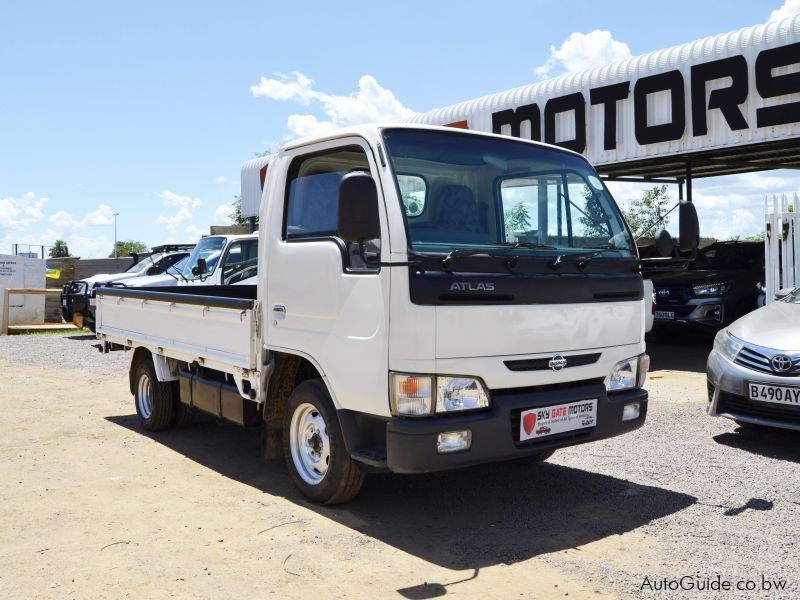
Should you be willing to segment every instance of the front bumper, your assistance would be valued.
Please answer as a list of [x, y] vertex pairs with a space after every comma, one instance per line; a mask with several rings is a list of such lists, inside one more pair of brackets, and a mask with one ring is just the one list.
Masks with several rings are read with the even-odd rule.
[[684, 304], [655, 304], [654, 309], [655, 313], [664, 312], [674, 314], [674, 318], [655, 318], [654, 322], [655, 326], [671, 325], [676, 326], [696, 326], [704, 328], [719, 329], [725, 321], [726, 316], [725, 301], [719, 297], [704, 297], [692, 299]]
[[[647, 410], [647, 392], [642, 389], [607, 394], [603, 382], [584, 385], [571, 385], [567, 387], [546, 386], [517, 390], [496, 391], [492, 393], [492, 407], [487, 411], [464, 415], [449, 415], [427, 418], [394, 418], [386, 424], [387, 467], [394, 473], [417, 473], [437, 471], [528, 456], [555, 449], [584, 443], [611, 437], [635, 430], [643, 425]], [[520, 411], [595, 398], [598, 402], [596, 425], [590, 428], [573, 431], [525, 442], [518, 442]], [[473, 433], [470, 450], [448, 454], [438, 454], [437, 449], [438, 433], [467, 429]], [[623, 406], [632, 402], [640, 402], [640, 416], [635, 420], [622, 422]]]
[[796, 430], [800, 430], [800, 407], [796, 406], [751, 400], [748, 395], [747, 382], [781, 386], [800, 387], [800, 377], [791, 377], [772, 375], [744, 367], [733, 362], [715, 350], [712, 350], [707, 361], [708, 399], [707, 411], [709, 415], [723, 417], [752, 424]]

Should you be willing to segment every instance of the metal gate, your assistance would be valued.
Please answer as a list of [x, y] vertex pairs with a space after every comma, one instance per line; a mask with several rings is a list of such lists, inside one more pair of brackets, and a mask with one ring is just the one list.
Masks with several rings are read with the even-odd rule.
[[773, 302], [776, 291], [785, 288], [792, 288], [800, 286], [800, 200], [796, 193], [791, 203], [785, 194], [780, 197], [774, 195], [771, 202], [769, 198], [765, 199], [765, 213], [766, 217], [765, 244], [766, 259], [765, 264], [766, 302]]

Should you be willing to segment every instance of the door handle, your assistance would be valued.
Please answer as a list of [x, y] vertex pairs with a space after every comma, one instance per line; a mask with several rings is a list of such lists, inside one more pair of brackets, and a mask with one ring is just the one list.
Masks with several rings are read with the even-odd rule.
[[274, 305], [272, 309], [275, 313], [285, 314], [287, 309], [284, 305]]

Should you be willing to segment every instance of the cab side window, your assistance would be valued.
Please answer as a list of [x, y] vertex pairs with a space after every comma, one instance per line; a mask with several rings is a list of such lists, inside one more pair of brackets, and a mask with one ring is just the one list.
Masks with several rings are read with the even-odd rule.
[[337, 236], [339, 184], [343, 176], [352, 171], [370, 172], [365, 152], [358, 146], [349, 146], [296, 159], [290, 168], [286, 207], [284, 236], [287, 240]]
[[258, 244], [257, 240], [247, 240], [233, 243], [230, 248], [224, 266], [223, 264], [222, 281], [223, 285], [230, 285], [248, 279], [257, 275], [257, 260]]

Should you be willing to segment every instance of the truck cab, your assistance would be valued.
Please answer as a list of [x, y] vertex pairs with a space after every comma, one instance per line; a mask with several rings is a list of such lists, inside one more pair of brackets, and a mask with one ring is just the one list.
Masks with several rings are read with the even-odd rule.
[[369, 472], [417, 473], [510, 459], [544, 460], [556, 449], [634, 431], [644, 423], [647, 409], [645, 341], [646, 302], [636, 246], [617, 205], [592, 167], [577, 153], [540, 143], [439, 127], [374, 124], [289, 143], [262, 168], [257, 286], [246, 291], [225, 285], [212, 295], [185, 289], [180, 293], [101, 290], [99, 335], [105, 349], [134, 348], [130, 387], [144, 428], [166, 429], [188, 406], [238, 423], [264, 426], [266, 456], [283, 455], [295, 484], [307, 498], [324, 503], [342, 502], [355, 495]]

